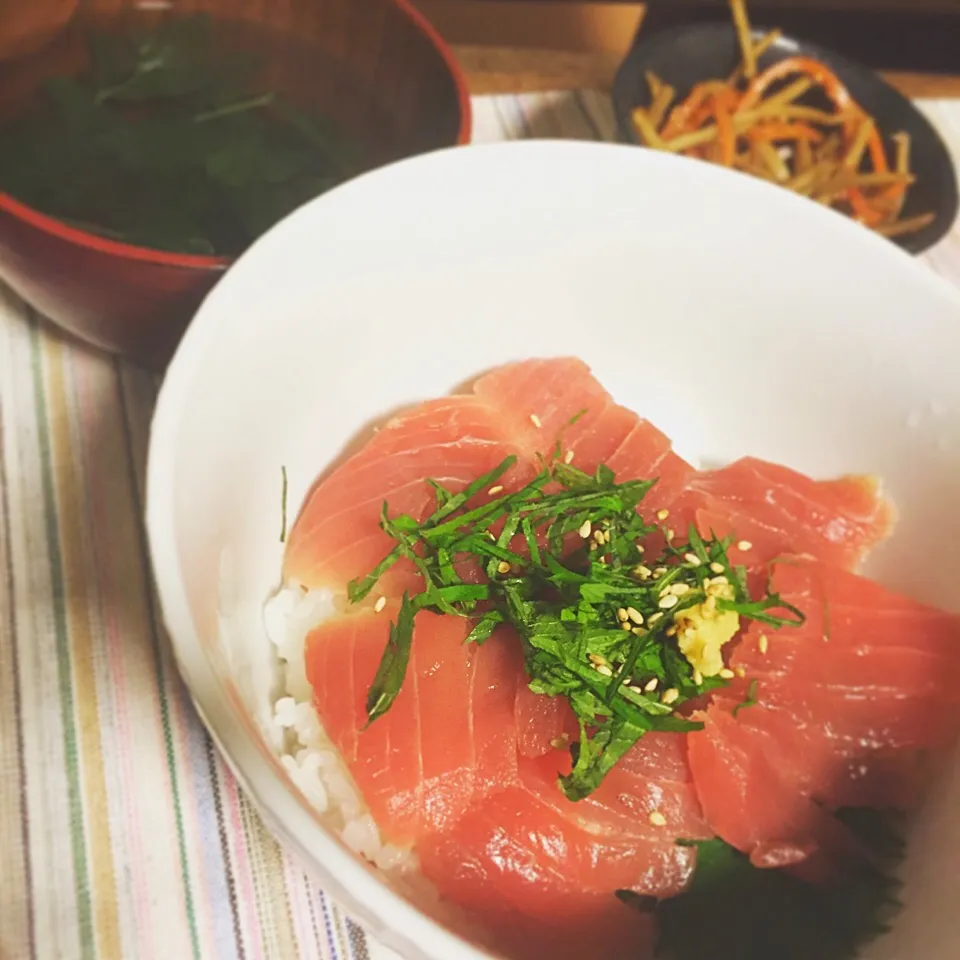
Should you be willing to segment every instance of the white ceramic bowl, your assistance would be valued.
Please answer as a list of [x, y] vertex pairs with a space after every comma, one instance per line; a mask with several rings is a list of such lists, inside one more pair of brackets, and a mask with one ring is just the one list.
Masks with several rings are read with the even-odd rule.
[[[628, 147], [566, 142], [529, 142], [449, 150], [409, 160], [355, 180], [301, 209], [260, 240], [213, 291], [191, 326], [168, 372], [154, 422], [149, 464], [148, 527], [163, 613], [183, 675], [206, 724], [268, 822], [350, 912], [407, 960], [475, 960], [484, 956], [388, 889], [320, 825], [282, 771], [256, 724], [268, 714], [269, 652], [259, 607], [278, 577], [282, 464], [289, 471], [291, 507], [356, 432], [400, 404], [444, 393], [489, 366], [530, 355], [579, 354], [619, 400], [659, 424], [687, 455], [713, 462], [753, 453], [823, 476], [863, 470], [883, 475], [903, 514], [896, 536], [876, 556], [872, 573], [920, 597], [960, 609], [960, 375], [960, 295], [891, 244], [811, 202], [711, 165]], [[960, 854], [960, 764], [946, 772], [916, 831], [907, 868], [907, 908], [894, 932], [870, 952], [871, 960], [956, 960], [959, 942], [955, 922]]]

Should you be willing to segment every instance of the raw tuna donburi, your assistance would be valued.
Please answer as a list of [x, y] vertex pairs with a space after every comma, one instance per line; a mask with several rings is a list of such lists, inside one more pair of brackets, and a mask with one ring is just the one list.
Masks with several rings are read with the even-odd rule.
[[[470, 925], [471, 934], [507, 956], [641, 960], [658, 953], [686, 958], [849, 957], [881, 924], [896, 877], [875, 837], [890, 835], [889, 809], [908, 811], [918, 803], [931, 768], [960, 731], [960, 620], [890, 591], [856, 572], [871, 549], [891, 534], [896, 514], [872, 477], [814, 480], [783, 466], [748, 457], [719, 470], [699, 471], [681, 458], [658, 427], [615, 402], [579, 359], [559, 358], [510, 363], [478, 378], [471, 391], [419, 404], [387, 421], [364, 447], [314, 486], [286, 540], [282, 590], [269, 603], [267, 624], [287, 669], [287, 693], [276, 705], [291, 775], [355, 850], [404, 883], [413, 880]], [[778, 899], [782, 930], [756, 911], [744, 912], [744, 939], [683, 940], [720, 887]]]

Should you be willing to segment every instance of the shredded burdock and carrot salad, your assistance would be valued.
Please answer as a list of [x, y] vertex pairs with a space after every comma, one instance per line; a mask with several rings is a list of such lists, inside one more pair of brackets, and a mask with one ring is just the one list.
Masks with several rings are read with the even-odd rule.
[[920, 231], [934, 220], [933, 212], [902, 218], [908, 189], [915, 180], [910, 168], [911, 140], [906, 132], [892, 133], [892, 157], [874, 120], [827, 65], [805, 56], [789, 56], [760, 71], [759, 60], [781, 37], [779, 29], [755, 37], [748, 19], [745, 0], [729, 0], [742, 59], [729, 76], [697, 83], [679, 102], [676, 90], [648, 71], [649, 107], [636, 106], [631, 115], [636, 135], [645, 146], [707, 160], [763, 178], [848, 215], [887, 238]]

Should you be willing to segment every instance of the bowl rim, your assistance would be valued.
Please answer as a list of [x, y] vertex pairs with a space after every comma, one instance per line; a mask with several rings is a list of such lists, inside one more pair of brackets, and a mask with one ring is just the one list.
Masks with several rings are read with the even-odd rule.
[[[907, 96], [885, 78], [881, 72], [831, 47], [806, 39], [801, 35], [782, 33], [779, 42], [791, 42], [801, 45], [806, 53], [818, 61], [839, 64], [844, 68], [859, 70], [869, 75], [911, 111], [928, 130], [940, 154], [947, 180], [946, 189], [943, 199], [948, 210], [952, 207], [952, 216], [944, 218], [942, 227], [928, 239], [918, 244], [917, 239], [921, 234], [892, 238], [887, 241], [913, 255], [918, 255], [933, 247], [949, 234], [957, 220], [960, 209], [960, 184], [954, 159], [939, 129], [917, 106], [913, 99]], [[671, 25], [644, 33], [642, 22], [638, 27], [628, 49], [618, 65], [611, 87], [611, 96], [618, 138], [621, 142], [647, 149], [654, 149], [641, 142], [629, 121], [629, 102], [634, 97], [626, 87], [628, 69], [642, 52], [656, 45], [667, 44], [682, 36], [723, 32], [736, 35], [735, 26], [728, 20], [719, 18], [692, 23]], [[750, 31], [755, 40], [778, 28], [761, 23], [753, 23]]]
[[[235, 262], [236, 258], [223, 256], [173, 253], [146, 246], [113, 240], [68, 224], [60, 219], [38, 211], [0, 189], [0, 214], [5, 213], [34, 229], [72, 245], [121, 259], [192, 271], [223, 272]], [[454, 146], [469, 145], [472, 133], [472, 109], [466, 76], [450, 47], [427, 17], [413, 5], [412, 0], [383, 0], [401, 12], [438, 54], [454, 85], [460, 121]]]
[[[202, 307], [203, 322], [189, 325], [161, 385], [150, 430], [146, 478], [145, 519], [148, 552], [159, 601], [159, 610], [177, 665], [190, 696], [225, 761], [289, 851], [310, 861], [319, 850], [330, 879], [326, 884], [335, 898], [343, 891], [363, 907], [362, 923], [375, 922], [392, 934], [388, 947], [401, 943], [411, 946], [411, 955], [440, 960], [492, 960], [494, 955], [440, 924], [381, 879], [370, 875], [363, 864], [339, 845], [332, 832], [319, 825], [296, 788], [288, 785], [278, 762], [273, 762], [248, 736], [234, 706], [225, 697], [226, 681], [217, 677], [210, 654], [202, 644], [190, 609], [172, 517], [178, 438], [190, 394], [203, 375], [202, 360], [224, 331], [222, 322], [209, 323], [218, 313]], [[631, 150], [627, 145], [603, 142], [542, 140], [487, 142], [462, 151], [449, 147], [404, 159], [370, 172], [334, 189], [357, 191], [366, 177], [396, 176], [398, 168], [444, 162], [443, 154], [459, 154], [452, 162], [487, 153], [529, 154], [528, 163], [542, 164], [555, 150], [593, 155]], [[872, 246], [878, 263], [898, 264], [938, 297], [946, 298], [960, 310], [960, 291], [934, 270], [843, 216], [810, 204], [808, 215], [820, 218], [825, 232], [840, 236], [845, 244]], [[734, 177], [735, 172], [687, 158], [652, 151], [637, 155], [637, 177], [656, 173], [662, 165], [701, 166], [700, 176], [711, 179]], [[776, 187], [754, 179], [747, 188], [764, 196]], [[803, 203], [799, 195], [777, 190], [786, 206]], [[223, 293], [222, 286], [211, 293], [204, 307]], [[305, 839], [314, 853], [305, 856]]]

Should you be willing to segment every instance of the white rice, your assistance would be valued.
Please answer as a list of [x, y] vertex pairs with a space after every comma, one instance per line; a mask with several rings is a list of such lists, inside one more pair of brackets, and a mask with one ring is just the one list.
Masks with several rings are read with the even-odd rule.
[[272, 685], [272, 710], [267, 716], [266, 733], [294, 784], [316, 809], [325, 825], [339, 836], [347, 847], [376, 867], [396, 891], [415, 904], [424, 914], [479, 944], [494, 950], [495, 939], [490, 932], [456, 905], [442, 899], [434, 886], [422, 876], [414, 849], [385, 842], [335, 745], [326, 735], [313, 704], [313, 693], [305, 672], [305, 640], [311, 630], [341, 610], [346, 600], [324, 590], [308, 591], [295, 583], [279, 588], [264, 604], [262, 614], [265, 631], [275, 652], [278, 682]]
[[306, 674], [304, 656], [305, 640], [310, 631], [337, 611], [337, 598], [327, 590], [306, 591], [297, 585], [281, 587], [266, 603], [263, 612], [264, 627], [280, 662], [279, 694], [274, 701], [271, 733], [273, 742], [292, 781], [349, 848], [382, 870], [397, 875], [410, 873], [417, 868], [416, 857], [410, 849], [383, 842], [379, 831], [336, 748], [323, 730], [312, 701], [312, 692]]

